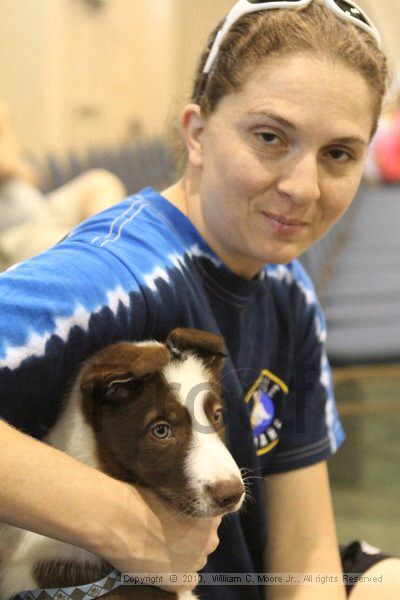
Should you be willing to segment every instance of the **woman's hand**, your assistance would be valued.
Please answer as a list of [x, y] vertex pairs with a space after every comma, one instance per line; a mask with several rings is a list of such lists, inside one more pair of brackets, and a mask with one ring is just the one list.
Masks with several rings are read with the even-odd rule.
[[[96, 550], [122, 573], [147, 573], [151, 574], [176, 573], [195, 573], [206, 565], [208, 555], [214, 551], [219, 543], [217, 531], [222, 518], [196, 518], [176, 511], [152, 492], [147, 489], [126, 485], [126, 504], [125, 509], [113, 525], [107, 548]], [[166, 590], [177, 593], [195, 587], [195, 580], [192, 584], [182, 585], [158, 585]]]
[[[217, 530], [221, 519], [198, 519], [176, 512], [148, 490], [137, 488], [109, 476], [48, 445], [29, 437], [0, 420], [0, 521], [19, 527], [83, 548], [104, 558], [121, 572], [180, 573], [193, 573], [203, 568], [208, 556], [218, 545]], [[172, 591], [190, 589], [173, 587]]]

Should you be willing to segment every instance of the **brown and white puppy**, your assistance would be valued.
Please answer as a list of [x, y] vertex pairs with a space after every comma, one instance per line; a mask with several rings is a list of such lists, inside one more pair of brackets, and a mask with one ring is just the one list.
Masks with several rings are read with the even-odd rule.
[[[239, 469], [224, 444], [224, 425], [218, 378], [224, 359], [222, 337], [192, 329], [174, 329], [164, 345], [154, 341], [137, 343], [121, 342], [103, 349], [86, 362], [79, 374], [59, 420], [46, 439], [48, 443], [116, 478], [150, 488], [177, 509], [198, 517], [211, 517], [238, 510], [243, 502], [244, 488]], [[102, 559], [81, 549], [23, 530], [3, 525], [0, 529], [0, 600], [6, 600], [22, 590], [73, 586], [99, 580], [113, 569]], [[172, 599], [179, 596], [152, 587], [123, 586], [110, 594], [108, 598]], [[195, 597], [192, 593], [179, 594], [181, 600]]]

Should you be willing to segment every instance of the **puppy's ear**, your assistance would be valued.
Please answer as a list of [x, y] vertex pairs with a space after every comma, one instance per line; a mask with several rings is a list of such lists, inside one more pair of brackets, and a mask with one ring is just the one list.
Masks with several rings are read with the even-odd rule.
[[226, 353], [223, 337], [210, 333], [196, 329], [182, 328], [175, 328], [169, 335], [166, 342], [168, 347], [172, 350], [172, 354], [174, 348], [181, 352], [189, 351], [199, 356], [205, 363], [209, 367], [218, 374], [225, 363]]
[[150, 375], [160, 370], [170, 362], [171, 356], [165, 346], [155, 343], [150, 343], [141, 345], [127, 342], [121, 342], [107, 347], [95, 354], [85, 365], [82, 370], [80, 380], [80, 388], [83, 394], [97, 401], [121, 403], [129, 400], [137, 387]]

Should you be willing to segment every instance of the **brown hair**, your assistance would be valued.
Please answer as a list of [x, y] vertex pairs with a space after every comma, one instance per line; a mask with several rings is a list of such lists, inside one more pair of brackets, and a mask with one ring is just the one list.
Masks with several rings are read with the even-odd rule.
[[375, 132], [380, 114], [388, 80], [388, 69], [386, 57], [369, 34], [348, 22], [341, 20], [331, 10], [313, 1], [307, 8], [298, 11], [281, 9], [254, 12], [241, 17], [230, 29], [223, 41], [210, 75], [203, 75], [203, 69], [213, 42], [222, 24], [219, 24], [210, 37], [207, 49], [202, 55], [196, 72], [191, 101], [200, 105], [203, 116], [208, 117], [216, 110], [219, 102], [225, 95], [240, 90], [252, 70], [270, 56], [283, 56], [303, 52], [308, 52], [342, 63], [363, 76], [369, 85], [373, 95], [374, 120], [371, 135]]

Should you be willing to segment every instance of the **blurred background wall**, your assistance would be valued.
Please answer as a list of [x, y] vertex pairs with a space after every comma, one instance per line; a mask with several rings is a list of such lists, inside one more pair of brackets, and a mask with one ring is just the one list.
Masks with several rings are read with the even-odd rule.
[[[188, 93], [196, 59], [212, 27], [234, 3], [230, 0], [120, 0], [0, 0], [0, 95], [11, 107], [15, 126], [25, 151], [35, 157], [51, 152], [62, 153], [68, 150], [81, 150], [98, 145], [110, 145], [128, 140], [140, 127], [143, 133], [152, 135], [165, 132], [168, 117], [177, 113]], [[400, 18], [400, 0], [360, 0], [360, 5], [368, 10], [382, 31], [386, 48], [394, 63], [400, 62], [400, 36], [397, 29]]]

